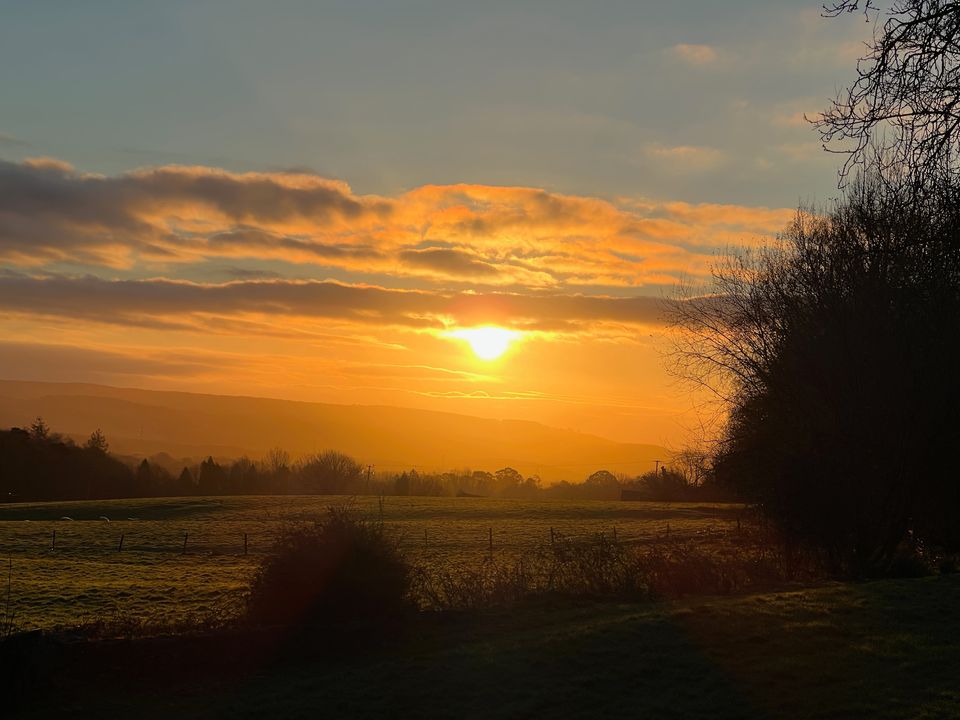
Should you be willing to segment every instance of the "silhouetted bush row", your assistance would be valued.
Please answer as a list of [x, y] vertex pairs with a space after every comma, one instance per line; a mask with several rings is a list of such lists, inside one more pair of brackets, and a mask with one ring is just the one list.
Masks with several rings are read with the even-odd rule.
[[686, 539], [655, 538], [641, 543], [625, 543], [600, 533], [592, 538], [569, 538], [556, 532], [548, 543], [520, 555], [500, 559], [492, 554], [477, 563], [451, 566], [433, 563], [413, 565], [400, 549], [398, 537], [378, 521], [361, 518], [342, 508], [331, 508], [326, 518], [292, 527], [282, 534], [256, 574], [246, 604], [245, 621], [253, 624], [294, 627], [307, 632], [321, 630], [327, 638], [330, 632], [345, 628], [352, 632], [388, 627], [412, 610], [463, 610], [502, 606], [544, 597], [626, 601], [686, 595], [726, 593], [808, 577], [810, 568], [799, 562], [788, 563], [758, 526], [737, 534], [729, 548], [703, 547]]
[[126, 462], [110, 454], [106, 438], [98, 429], [82, 447], [50, 431], [40, 417], [29, 429], [15, 428], [0, 432], [0, 491], [5, 502], [203, 495], [286, 494], [428, 496], [444, 497], [467, 496], [542, 499], [619, 499], [624, 495], [638, 499], [665, 500], [720, 500], [716, 486], [707, 479], [694, 483], [683, 474], [663, 468], [659, 474], [652, 473], [636, 478], [619, 477], [606, 470], [597, 471], [580, 483], [561, 482], [544, 488], [538, 476], [525, 477], [509, 466], [494, 472], [464, 470], [439, 473], [425, 473], [412, 470], [399, 473], [374, 473], [346, 454], [328, 450], [293, 461], [285, 451], [274, 449], [258, 462], [245, 457], [223, 464], [212, 457], [176, 469], [175, 461], [165, 455], [163, 461], [133, 460]]

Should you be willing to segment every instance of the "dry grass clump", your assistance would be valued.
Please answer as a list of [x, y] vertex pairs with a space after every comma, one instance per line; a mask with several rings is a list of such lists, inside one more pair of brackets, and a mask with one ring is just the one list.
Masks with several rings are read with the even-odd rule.
[[807, 567], [796, 562], [787, 562], [782, 553], [752, 537], [744, 536], [741, 542], [729, 547], [701, 546], [689, 539], [660, 538], [642, 543], [625, 543], [601, 534], [587, 540], [576, 540], [557, 535], [553, 542], [521, 556], [502, 560], [490, 555], [478, 564], [455, 569], [421, 566], [416, 568], [412, 592], [421, 607], [434, 610], [469, 609], [511, 604], [537, 596], [630, 601], [695, 594], [725, 594], [749, 588], [765, 587], [811, 574]]

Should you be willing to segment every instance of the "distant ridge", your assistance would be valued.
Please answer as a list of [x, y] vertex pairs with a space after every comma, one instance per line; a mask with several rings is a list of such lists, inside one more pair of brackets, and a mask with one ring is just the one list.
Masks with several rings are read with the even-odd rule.
[[282, 447], [295, 457], [322, 449], [337, 449], [381, 470], [473, 468], [492, 471], [510, 465], [525, 475], [537, 474], [547, 483], [580, 480], [599, 468], [634, 475], [652, 469], [655, 460], [669, 457], [669, 451], [657, 445], [621, 443], [599, 437], [522, 420], [497, 420], [437, 411], [385, 406], [340, 405], [264, 398], [122, 388], [92, 384], [0, 381], [0, 427], [24, 426], [41, 414], [54, 431], [82, 439], [99, 426], [106, 435], [114, 453], [147, 457], [164, 451], [175, 457], [260, 457], [273, 447]]

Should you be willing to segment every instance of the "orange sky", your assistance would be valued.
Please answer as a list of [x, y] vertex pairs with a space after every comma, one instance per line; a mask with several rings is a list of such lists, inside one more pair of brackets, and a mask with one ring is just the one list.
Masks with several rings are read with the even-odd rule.
[[[702, 282], [717, 251], [777, 233], [790, 221], [793, 210], [563, 195], [536, 188], [474, 185], [424, 186], [393, 196], [359, 195], [343, 182], [303, 173], [231, 173], [217, 168], [164, 166], [110, 176], [88, 174], [52, 159], [0, 163], [3, 192], [0, 288], [3, 376], [10, 379], [63, 380], [349, 403], [413, 406], [487, 416], [530, 419], [622, 440], [677, 445], [685, 441], [695, 400], [664, 371], [663, 301], [680, 279]], [[517, 333], [507, 352], [493, 361], [480, 359], [456, 330], [491, 324]]]
[[[727, 3], [515, 3], [507, 0], [248, 4], [173, 0], [154, 4], [22, 3], [8, 9], [0, 30], [0, 379], [87, 382], [350, 403], [399, 405], [534, 420], [627, 441], [680, 445], [698, 425], [698, 400], [666, 373], [662, 299], [685, 277], [693, 286], [705, 280], [717, 253], [773, 235], [787, 226], [799, 201], [827, 201], [836, 191], [837, 156], [826, 153], [808, 122], [855, 76], [856, 61], [875, 26], [858, 13], [827, 21], [818, 2], [739, 0]], [[503, 357], [483, 361], [458, 331], [492, 325], [518, 334]]]

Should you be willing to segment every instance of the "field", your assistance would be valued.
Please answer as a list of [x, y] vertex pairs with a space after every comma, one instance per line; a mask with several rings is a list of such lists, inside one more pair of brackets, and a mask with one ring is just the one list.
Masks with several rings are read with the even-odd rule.
[[417, 498], [395, 497], [377, 498], [273, 496], [153, 499], [0, 505], [0, 558], [10, 582], [10, 602], [18, 627], [49, 628], [120, 616], [171, 621], [235, 612], [254, 570], [282, 526], [320, 516], [331, 506], [350, 503], [358, 514], [383, 519], [397, 534], [404, 551], [414, 563], [451, 565], [476, 562], [490, 552], [491, 530], [493, 551], [499, 557], [517, 555], [550, 541], [551, 533], [584, 538], [602, 533], [624, 542], [644, 542], [668, 535], [718, 546], [736, 530], [739, 507], [730, 505], [559, 501], [538, 502], [473, 498]]
[[[726, 597], [685, 597], [628, 604], [540, 598], [505, 609], [418, 614], [395, 633], [368, 638], [356, 653], [320, 642], [304, 656], [252, 631], [76, 642], [68, 638], [37, 655], [44, 692], [27, 692], [23, 717], [75, 716], [204, 717], [473, 717], [477, 718], [631, 716], [694, 718], [960, 718], [960, 697], [955, 676], [960, 650], [956, 641], [960, 575], [906, 580], [820, 584]], [[308, 520], [345, 498], [305, 497], [223, 497], [0, 506], [0, 543], [10, 563], [10, 597], [21, 625], [51, 627], [116, 615], [173, 620], [233, 609], [277, 531], [287, 523]], [[478, 499], [385, 498], [381, 512], [414, 563], [458, 565], [478, 561], [488, 553], [492, 528], [494, 555], [512, 557], [549, 542], [551, 533], [590, 538], [602, 533], [628, 543], [646, 543], [669, 535], [702, 543], [713, 552], [736, 551], [738, 506], [596, 502], [532, 502]], [[379, 517], [381, 508], [377, 497], [354, 500], [356, 512]]]
[[443, 618], [425, 614], [402, 636], [349, 656], [334, 652], [307, 660], [265, 655], [250, 667], [238, 667], [210, 638], [69, 645], [43, 678], [43, 692], [30, 694], [22, 717], [255, 718], [510, 718], [525, 717], [582, 718], [589, 717], [720, 718], [927, 719], [960, 717], [960, 691], [955, 672], [960, 663], [956, 606], [960, 603], [960, 575], [828, 585], [798, 590], [721, 598], [700, 597], [657, 603], [523, 607]]

